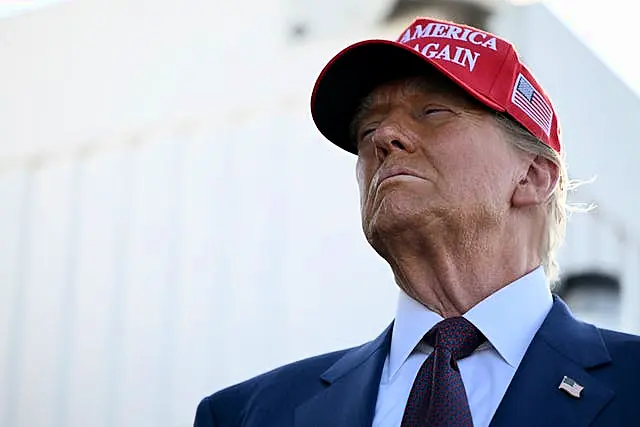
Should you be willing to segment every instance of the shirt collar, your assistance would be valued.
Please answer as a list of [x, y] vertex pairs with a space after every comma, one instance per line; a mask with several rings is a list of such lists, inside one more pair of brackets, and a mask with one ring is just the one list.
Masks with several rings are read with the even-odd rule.
[[[531, 341], [551, 308], [553, 301], [548, 282], [542, 267], [538, 268], [502, 288], [479, 303], [463, 315], [483, 333], [491, 345], [509, 365], [515, 368], [519, 365]], [[394, 376], [428, 331], [444, 318], [430, 310], [401, 291], [399, 296], [389, 356], [389, 375]]]

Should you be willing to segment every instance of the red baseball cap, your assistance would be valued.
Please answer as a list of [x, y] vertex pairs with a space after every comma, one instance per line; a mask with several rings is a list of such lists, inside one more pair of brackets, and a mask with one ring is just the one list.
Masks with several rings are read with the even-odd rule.
[[522, 125], [541, 141], [559, 153], [561, 149], [558, 120], [550, 99], [525, 65], [521, 62], [513, 44], [495, 35], [472, 27], [451, 22], [426, 18], [416, 18], [396, 41], [375, 39], [358, 42], [342, 50], [326, 65], [316, 81], [311, 100], [312, 117], [317, 127], [326, 138], [343, 149], [355, 154], [356, 148], [350, 139], [349, 126], [360, 101], [378, 85], [399, 78], [417, 74], [425, 65], [434, 67], [483, 104], [497, 111], [506, 113]]

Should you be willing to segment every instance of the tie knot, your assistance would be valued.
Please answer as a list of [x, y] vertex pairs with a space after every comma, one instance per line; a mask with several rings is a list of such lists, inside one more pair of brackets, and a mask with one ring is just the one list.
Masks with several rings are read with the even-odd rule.
[[448, 351], [456, 361], [468, 356], [481, 344], [487, 339], [484, 336], [473, 324], [463, 317], [452, 317], [444, 320], [435, 325], [426, 335], [427, 343], [434, 347]]

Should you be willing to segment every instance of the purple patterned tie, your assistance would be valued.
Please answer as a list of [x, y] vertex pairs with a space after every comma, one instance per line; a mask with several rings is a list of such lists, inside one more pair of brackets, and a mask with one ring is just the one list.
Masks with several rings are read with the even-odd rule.
[[472, 427], [473, 423], [462, 379], [456, 361], [468, 356], [481, 344], [486, 340], [480, 331], [471, 323], [463, 317], [452, 317], [444, 320], [435, 325], [425, 336], [424, 341], [435, 348], [420, 368], [413, 384], [406, 406], [402, 421], [401, 427]]

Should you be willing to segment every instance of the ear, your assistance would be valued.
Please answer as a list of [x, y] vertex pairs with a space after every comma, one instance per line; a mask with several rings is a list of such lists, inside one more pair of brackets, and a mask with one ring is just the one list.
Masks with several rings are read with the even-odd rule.
[[526, 172], [517, 184], [512, 196], [512, 206], [517, 207], [526, 207], [544, 204], [549, 198], [554, 190], [559, 178], [559, 168], [551, 161], [541, 156], [537, 156], [530, 158]]

